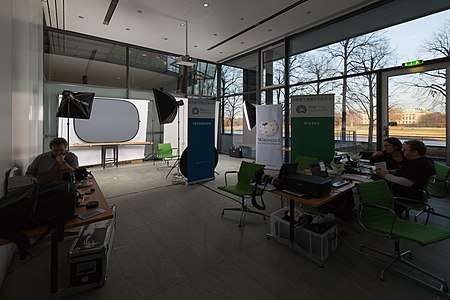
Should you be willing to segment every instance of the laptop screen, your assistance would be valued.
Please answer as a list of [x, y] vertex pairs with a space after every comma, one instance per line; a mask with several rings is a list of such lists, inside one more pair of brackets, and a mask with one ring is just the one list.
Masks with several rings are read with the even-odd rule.
[[298, 166], [298, 163], [290, 163], [288, 164], [283, 164], [280, 169], [278, 177], [278, 179], [282, 179], [280, 178], [284, 175], [291, 174], [295, 174], [297, 170]]

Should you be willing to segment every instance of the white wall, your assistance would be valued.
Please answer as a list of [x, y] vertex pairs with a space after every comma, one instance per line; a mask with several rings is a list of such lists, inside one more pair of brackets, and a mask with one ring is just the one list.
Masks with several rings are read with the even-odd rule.
[[[35, 155], [39, 153], [42, 148], [42, 99], [43, 77], [42, 60], [43, 54], [42, 9], [40, 0], [0, 0], [0, 39], [2, 43], [0, 50], [0, 134], [1, 139], [0, 148], [0, 169], [1, 173], [0, 188], [0, 195], [4, 194], [4, 173], [15, 164], [23, 171], [31, 161]], [[10, 244], [0, 247], [0, 284], [8, 268], [14, 246]]]

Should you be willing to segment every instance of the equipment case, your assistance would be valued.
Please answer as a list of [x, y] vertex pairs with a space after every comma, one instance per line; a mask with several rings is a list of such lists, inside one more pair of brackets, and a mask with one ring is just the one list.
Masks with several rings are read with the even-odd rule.
[[238, 158], [242, 158], [242, 149], [237, 147], [229, 147], [229, 156], [232, 157]]
[[86, 286], [100, 286], [104, 284], [106, 280], [106, 274], [112, 250], [116, 226], [116, 217], [115, 206], [112, 206], [114, 218], [83, 226], [80, 230], [78, 236], [72, 245], [69, 252], [68, 257], [69, 281], [70, 287]]

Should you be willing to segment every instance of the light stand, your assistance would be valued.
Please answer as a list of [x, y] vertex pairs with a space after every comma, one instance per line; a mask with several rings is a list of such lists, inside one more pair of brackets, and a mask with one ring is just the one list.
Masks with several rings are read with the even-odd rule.
[[177, 173], [173, 175], [174, 179], [172, 180], [172, 184], [179, 184], [183, 183], [184, 179], [183, 180], [184, 176], [181, 174], [180, 169], [180, 124], [179, 111], [179, 107], [183, 105], [184, 104], [182, 100], [176, 102], [177, 106], [177, 159], [176, 161], [166, 176], [166, 179], [176, 166], [177, 168]]
[[95, 93], [87, 93], [81, 92], [75, 93], [64, 89], [60, 103], [55, 117], [67, 117], [67, 144], [68, 142], [67, 150], [70, 150], [70, 118], [85, 119], [89, 119], [94, 99]]
[[[154, 141], [155, 143], [154, 134], [154, 122], [153, 113], [152, 115], [151, 121], [152, 139], [152, 151], [148, 155], [144, 157], [143, 161], [148, 161], [151, 159], [153, 160], [153, 164], [155, 164], [155, 160], [157, 157], [157, 153], [155, 153], [155, 148]], [[154, 100], [150, 100], [151, 103]], [[153, 107], [152, 108], [153, 110]]]

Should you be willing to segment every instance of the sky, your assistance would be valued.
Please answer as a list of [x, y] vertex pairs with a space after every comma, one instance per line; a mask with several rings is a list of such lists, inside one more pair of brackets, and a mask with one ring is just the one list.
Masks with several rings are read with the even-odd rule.
[[424, 58], [419, 53], [419, 49], [425, 40], [432, 36], [436, 29], [440, 27], [446, 20], [450, 20], [450, 10], [438, 13], [419, 19], [388, 28], [385, 32], [387, 36], [391, 38], [391, 45], [397, 48], [399, 54], [400, 61], [403, 62]]
[[[420, 53], [420, 48], [428, 38], [429, 40], [435, 31], [440, 27], [448, 20], [450, 20], [450, 10], [438, 13], [422, 18], [388, 28], [384, 32], [391, 40], [391, 46], [397, 49], [399, 64], [418, 59], [422, 59], [426, 60], [425, 54]], [[402, 90], [402, 92], [395, 95], [391, 100], [401, 104], [402, 107], [411, 108], [422, 106], [417, 104], [418, 97], [417, 94]], [[426, 108], [431, 108], [431, 111], [445, 112], [445, 106], [432, 106], [431, 103]], [[403, 80], [399, 77], [394, 80]], [[390, 91], [393, 87], [390, 84]]]

